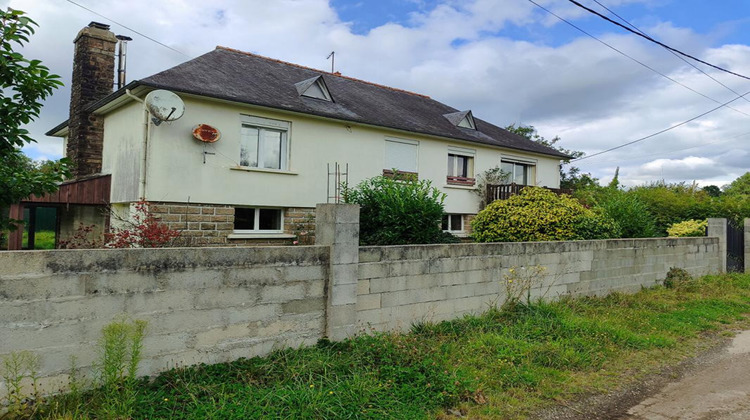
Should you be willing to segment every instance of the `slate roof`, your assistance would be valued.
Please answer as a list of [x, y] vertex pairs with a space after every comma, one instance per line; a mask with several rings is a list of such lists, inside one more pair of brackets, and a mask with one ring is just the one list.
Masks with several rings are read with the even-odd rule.
[[[538, 153], [564, 159], [570, 157], [560, 152], [534, 142], [475, 117], [476, 130], [458, 127], [443, 115], [456, 113], [460, 111], [426, 96], [326, 72], [223, 47], [218, 48], [196, 58], [141, 80], [129, 84], [128, 89], [140, 85], [295, 112], [436, 136]], [[322, 76], [334, 102], [300, 96], [298, 91], [299, 83], [310, 81], [318, 76]], [[119, 91], [91, 106], [96, 108], [121, 95]]]

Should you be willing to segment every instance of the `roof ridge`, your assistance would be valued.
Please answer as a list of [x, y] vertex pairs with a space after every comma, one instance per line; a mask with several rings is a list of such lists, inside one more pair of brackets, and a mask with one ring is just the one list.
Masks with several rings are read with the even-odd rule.
[[338, 72], [330, 72], [301, 65], [277, 59], [228, 47], [221, 46], [217, 46], [215, 48], [259, 58], [270, 61], [292, 66], [299, 68], [318, 72], [333, 76], [342, 78], [394, 91], [408, 94], [429, 99], [431, 99], [430, 96], [417, 93], [405, 90], [375, 83], [347, 76], [345, 76]]

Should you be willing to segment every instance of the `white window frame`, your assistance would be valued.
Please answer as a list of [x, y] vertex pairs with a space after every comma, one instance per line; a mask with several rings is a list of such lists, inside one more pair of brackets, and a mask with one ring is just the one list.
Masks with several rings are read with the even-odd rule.
[[[326, 85], [322, 82], [322, 78], [319, 77], [301, 95], [310, 98], [324, 100], [332, 103], [332, 99]], [[318, 92], [315, 92], [311, 89], [314, 85], [318, 90]]]
[[[464, 233], [465, 229], [464, 225], [465, 223], [463, 214], [450, 213], [446, 213], [445, 216], [447, 216], [448, 224], [448, 228], [447, 230], [443, 230], [444, 232], [457, 233]], [[451, 216], [459, 216], [461, 221], [461, 224], [460, 229], [455, 229], [452, 225]], [[442, 221], [441, 224], [442, 226]]]
[[527, 169], [527, 178], [525, 184], [516, 184], [519, 185], [524, 185], [531, 186], [536, 185], [536, 175], [537, 165], [538, 161], [534, 159], [527, 159], [516, 157], [509, 157], [503, 156], [501, 159], [501, 170], [502, 168], [502, 163], [507, 163], [514, 164], [514, 173], [510, 173], [510, 183], [515, 183], [515, 165], [524, 165]]
[[[277, 234], [284, 233], [284, 215], [285, 213], [283, 208], [267, 207], [255, 207], [235, 206], [235, 213], [238, 208], [247, 209], [253, 209], [255, 213], [254, 218], [254, 229], [233, 229], [233, 234]], [[280, 213], [280, 229], [276, 230], [259, 230], [260, 220], [260, 209], [267, 210], [278, 210]]]
[[[447, 184], [464, 185], [474, 185], [475, 175], [475, 160], [476, 150], [457, 147], [452, 147], [448, 147], [447, 158], [449, 162], [451, 155], [462, 157], [468, 159], [467, 166], [467, 175], [464, 177], [455, 174], [447, 173]], [[452, 177], [456, 177], [465, 178], [468, 182], [456, 182], [449, 179]], [[456, 165], [454, 165], [454, 173], [455, 171]]]
[[[242, 168], [251, 168], [269, 171], [288, 171], [289, 165], [289, 155], [291, 131], [291, 122], [247, 115], [241, 115], [240, 136], [240, 156], [241, 156], [243, 145], [243, 127], [254, 128], [259, 130], [258, 143], [256, 152], [257, 152], [258, 161], [256, 166], [245, 166], [238, 162], [238, 166]], [[280, 159], [280, 168], [267, 168], [259, 165], [263, 151], [264, 144], [261, 140], [261, 133], [263, 130], [281, 132]]]

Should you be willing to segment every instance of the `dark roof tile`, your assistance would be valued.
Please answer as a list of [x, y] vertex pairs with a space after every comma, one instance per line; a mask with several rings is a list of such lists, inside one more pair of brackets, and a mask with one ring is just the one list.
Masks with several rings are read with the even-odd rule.
[[[564, 159], [569, 157], [561, 152], [534, 142], [475, 117], [476, 130], [459, 127], [444, 116], [459, 111], [426, 96], [343, 76], [339, 74], [326, 72], [223, 47], [218, 47], [213, 51], [129, 85], [139, 84], [186, 93], [289, 111], [431, 135], [489, 145], [538, 153]], [[308, 82], [321, 75], [335, 103], [301, 96], [298, 90], [301, 82]], [[121, 95], [119, 91], [93, 105], [98, 107]]]

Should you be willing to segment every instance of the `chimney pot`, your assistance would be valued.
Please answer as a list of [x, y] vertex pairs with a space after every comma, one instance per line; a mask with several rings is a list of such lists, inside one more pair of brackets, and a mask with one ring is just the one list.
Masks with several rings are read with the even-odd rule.
[[98, 22], [93, 21], [89, 23], [88, 27], [106, 30], [108, 30], [110, 29], [110, 25]]

